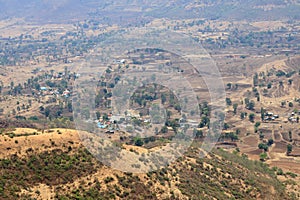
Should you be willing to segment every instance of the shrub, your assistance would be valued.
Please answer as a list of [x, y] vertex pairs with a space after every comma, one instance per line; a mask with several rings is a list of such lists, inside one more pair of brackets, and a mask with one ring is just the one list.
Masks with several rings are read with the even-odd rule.
[[283, 175], [284, 174], [282, 169], [280, 167], [277, 171], [277, 175]]
[[115, 180], [114, 179], [113, 177], [106, 177], [104, 180], [104, 181], [106, 184], [111, 182]]
[[266, 157], [267, 159], [267, 154], [265, 153], [261, 153], [260, 155], [260, 159], [261, 161], [265, 161]]

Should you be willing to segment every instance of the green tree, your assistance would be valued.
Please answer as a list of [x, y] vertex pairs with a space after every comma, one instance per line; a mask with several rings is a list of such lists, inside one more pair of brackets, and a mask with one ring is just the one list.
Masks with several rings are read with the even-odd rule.
[[290, 143], [293, 139], [292, 136], [292, 132], [290, 130], [289, 133], [289, 137]]
[[290, 144], [288, 144], [287, 147], [287, 154], [290, 154], [292, 152], [293, 146]]
[[249, 102], [250, 104], [250, 99], [249, 98], [245, 98], [244, 101], [246, 106], [248, 106]]
[[273, 139], [269, 139], [267, 145], [270, 146], [274, 143], [274, 140]]
[[255, 73], [255, 74], [253, 78], [253, 86], [257, 86], [258, 84], [258, 73]]
[[166, 100], [166, 95], [164, 94], [161, 95], [161, 101], [163, 105], [165, 103], [167, 99]]
[[40, 88], [40, 84], [36, 83], [34, 87], [35, 87], [35, 89], [39, 91], [41, 87]]
[[[69, 102], [68, 101], [67, 108], [69, 112], [73, 112], [72, 104], [73, 103]], [[98, 119], [98, 118], [97, 117], [97, 119]]]
[[232, 105], [232, 102], [230, 98], [226, 98], [226, 103], [228, 106]]
[[48, 107], [46, 107], [45, 111], [44, 109], [44, 114], [46, 118], [49, 117], [50, 113], [50, 108]]
[[260, 100], [260, 95], [258, 93], [257, 98], [258, 103]]
[[230, 89], [232, 88], [232, 83], [227, 83], [227, 88]]
[[277, 171], [277, 175], [283, 175], [284, 174], [282, 169], [280, 167]]
[[198, 127], [201, 128], [206, 127], [204, 126], [209, 126], [209, 122], [210, 122], [209, 118], [207, 116], [203, 116], [201, 119], [201, 122], [200, 122]]
[[253, 114], [252, 112], [249, 116], [249, 120], [252, 122], [254, 122], [255, 116], [254, 112]]
[[100, 119], [101, 115], [99, 111], [97, 111], [96, 114], [96, 118], [99, 119]]
[[260, 140], [263, 140], [265, 136], [261, 131], [259, 135]]
[[272, 87], [272, 83], [268, 83], [267, 86], [268, 89], [271, 89]]
[[282, 87], [283, 85], [283, 81], [279, 81], [279, 86]]
[[264, 121], [265, 113], [265, 111], [262, 107], [261, 109], [261, 121]]
[[133, 119], [132, 120], [133, 124], [136, 126], [141, 126], [141, 122], [142, 124], [141, 120], [135, 118]]
[[105, 112], [102, 117], [102, 118], [104, 121], [108, 121], [109, 119], [107, 114]]
[[167, 126], [163, 126], [161, 130], [161, 133], [167, 133], [168, 131], [168, 130]]
[[43, 112], [45, 110], [43, 106], [40, 106], [39, 108], [40, 112]]
[[238, 105], [239, 104], [235, 103], [233, 105], [233, 113], [236, 114], [237, 113], [237, 109]]
[[203, 131], [201, 130], [196, 130], [195, 137], [198, 138], [202, 138], [203, 136]]
[[262, 124], [260, 122], [256, 122], [255, 125], [256, 129], [257, 128]]
[[230, 126], [226, 123], [224, 123], [223, 128], [225, 130], [227, 130], [229, 127]]
[[263, 143], [260, 143], [258, 146], [259, 149], [263, 149], [264, 151], [268, 151], [268, 147], [269, 148], [267, 144]]
[[167, 117], [169, 120], [172, 115], [172, 112], [168, 110], [167, 113]]
[[247, 106], [248, 109], [250, 110], [254, 110], [255, 104], [255, 102], [254, 101], [250, 101]]
[[245, 113], [243, 112], [241, 112], [240, 117], [242, 119], [246, 118], [245, 117]]
[[180, 104], [176, 104], [174, 107], [174, 109], [178, 111], [178, 113], [181, 109], [181, 108]]
[[141, 138], [136, 138], [134, 144], [137, 146], [143, 146], [144, 143]]
[[230, 133], [230, 136], [229, 134], [231, 141], [236, 141], [240, 138], [237, 137], [239, 136], [234, 133]]

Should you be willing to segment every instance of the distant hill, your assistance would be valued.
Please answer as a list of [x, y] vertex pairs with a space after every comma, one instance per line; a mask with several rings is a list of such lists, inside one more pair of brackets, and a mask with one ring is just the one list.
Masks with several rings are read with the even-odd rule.
[[120, 0], [116, 1], [76, 0], [43, 0], [39, 1], [35, 0], [0, 0], [0, 19], [16, 17], [23, 18], [36, 22], [56, 22], [77, 21], [81, 19], [93, 18], [104, 19], [107, 21], [125, 21], [139, 17], [153, 17], [158, 18], [162, 17], [175, 18], [193, 18], [197, 17], [201, 18], [218, 19], [227, 19], [266, 20], [299, 19], [300, 13], [300, 4], [298, 0], [234, 0], [230, 1], [226, 0], [174, 0], [170, 1], [156, 0]]

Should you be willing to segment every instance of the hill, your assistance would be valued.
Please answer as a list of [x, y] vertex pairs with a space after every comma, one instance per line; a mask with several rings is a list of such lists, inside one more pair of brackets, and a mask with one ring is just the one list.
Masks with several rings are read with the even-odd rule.
[[82, 19], [93, 18], [105, 22], [132, 23], [138, 16], [142, 20], [149, 17], [160, 18], [171, 18], [175, 19], [192, 18], [201, 18], [229, 20], [230, 19], [255, 21], [261, 19], [267, 20], [294, 19], [299, 19], [299, 2], [292, 0], [285, 1], [281, 0], [267, 0], [269, 1], [247, 0], [243, 1], [239, 0], [230, 1], [222, 0], [215, 1], [211, 0], [202, 1], [180, 0], [167, 1], [157, 0], [151, 1], [147, 0], [139, 1], [132, 0], [128, 1], [123, 0], [119, 1], [72, 0], [56, 1], [43, 1], [25, 0], [27, 1], [14, 0], [8, 1], [4, 0], [0, 0], [0, 19], [11, 18], [25, 18], [33, 22], [44, 23], [54, 22], [58, 23], [76, 21]]
[[[276, 168], [271, 169], [265, 164], [259, 161], [250, 161], [246, 156], [230, 153], [220, 149], [216, 149], [204, 158], [199, 158], [199, 146], [202, 141], [195, 141], [186, 154], [171, 165], [156, 171], [145, 174], [138, 174], [126, 173], [111, 169], [101, 164], [81, 145], [76, 131], [62, 129], [49, 131], [43, 134], [34, 129], [16, 129], [14, 137], [0, 136], [1, 147], [7, 148], [7, 154], [0, 154], [1, 177], [0, 186], [0, 199], [27, 199], [31, 198], [44, 199], [54, 198], [59, 199], [163, 199], [282, 199], [292, 199], [285, 190], [285, 186], [277, 179]], [[20, 134], [26, 132], [27, 136]], [[30, 134], [35, 131], [35, 135]]]

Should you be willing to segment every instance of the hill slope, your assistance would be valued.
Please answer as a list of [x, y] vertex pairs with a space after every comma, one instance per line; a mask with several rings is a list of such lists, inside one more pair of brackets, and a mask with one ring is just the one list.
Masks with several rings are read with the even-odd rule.
[[203, 159], [199, 159], [199, 142], [195, 142], [184, 156], [167, 168], [145, 174], [139, 174], [125, 173], [108, 168], [97, 161], [80, 143], [75, 131], [62, 130], [44, 134], [37, 132], [31, 136], [16, 135], [14, 139], [1, 135], [1, 146], [6, 145], [8, 154], [1, 154], [0, 165], [0, 199], [25, 199], [32, 198], [43, 199], [52, 197], [56, 199], [92, 199], [101, 197], [100, 199], [212, 199], [285, 199], [291, 198], [286, 194], [283, 184], [277, 178], [275, 171], [271, 170], [264, 164], [258, 161], [250, 161], [244, 156], [232, 154], [222, 150], [216, 150]]

